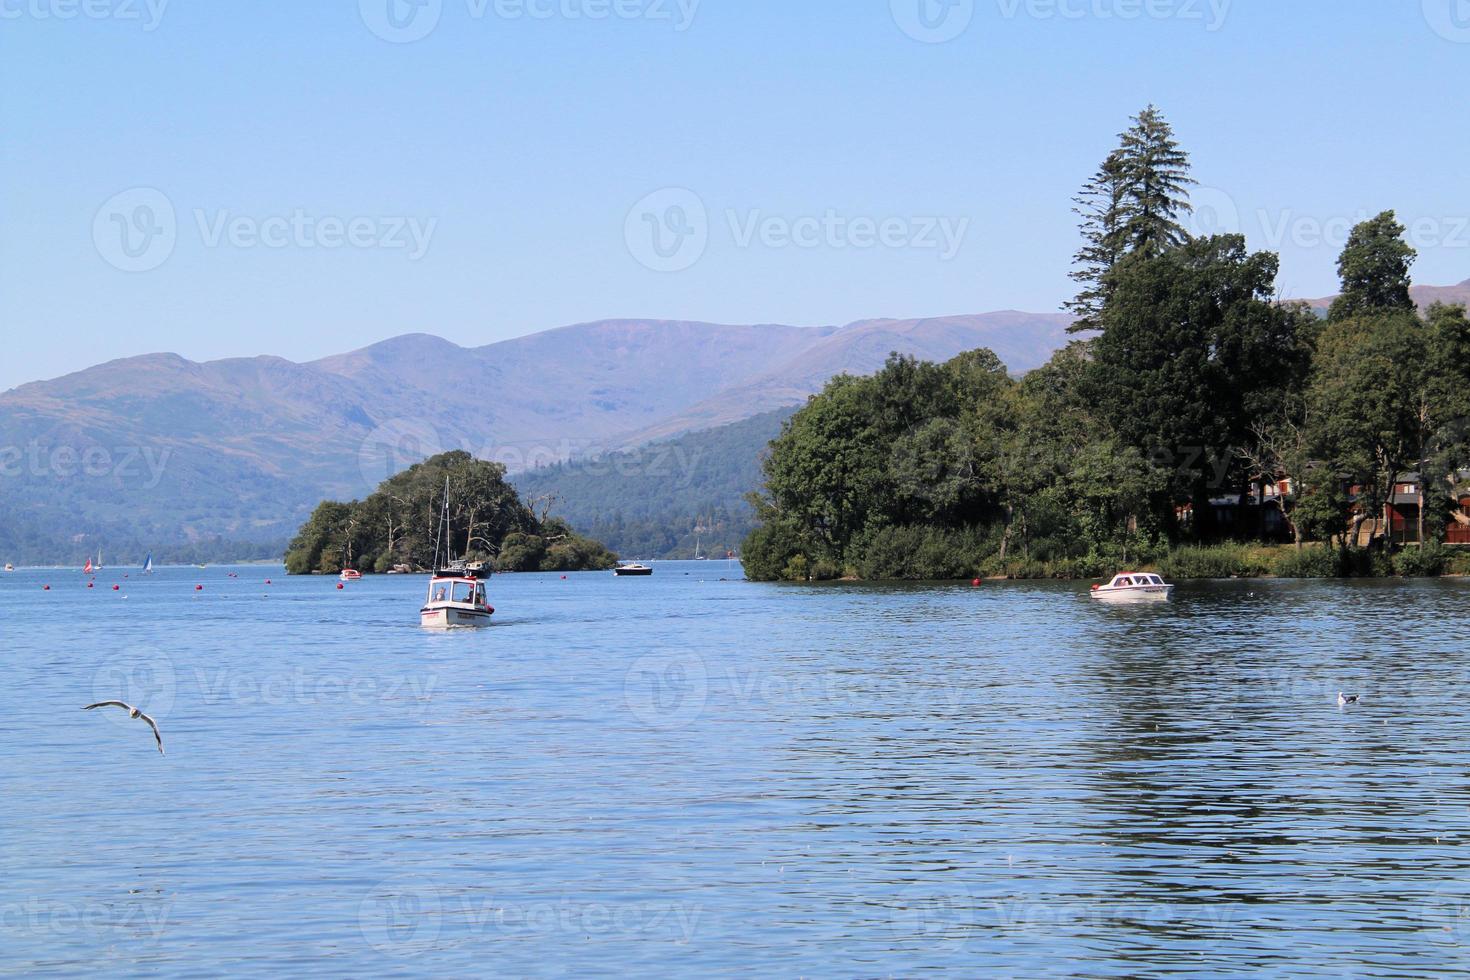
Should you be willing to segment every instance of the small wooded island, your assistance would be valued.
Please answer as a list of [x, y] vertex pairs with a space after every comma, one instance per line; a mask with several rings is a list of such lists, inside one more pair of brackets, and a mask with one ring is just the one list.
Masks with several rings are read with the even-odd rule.
[[1072, 275], [1082, 290], [1069, 306], [1085, 336], [1018, 381], [988, 349], [966, 353], [942, 365], [896, 356], [875, 377], [837, 377], [788, 422], [765, 462], [766, 489], [751, 498], [760, 523], [742, 547], [746, 574], [754, 580], [951, 579], [982, 575], [1084, 578], [1153, 563], [1174, 578], [1243, 576], [1432, 575], [1469, 569], [1470, 513], [1470, 321], [1463, 306], [1416, 307], [1408, 274], [1416, 254], [1391, 210], [1356, 225], [1340, 255], [1341, 294], [1326, 311], [1278, 299], [1278, 255], [1251, 251], [1241, 234], [1195, 234], [1188, 230], [1190, 163], [1162, 116], [1151, 107], [1142, 112], [1076, 199], [1083, 240]]
[[451, 553], [470, 562], [484, 562], [500, 572], [605, 570], [615, 567], [618, 558], [599, 543], [578, 535], [561, 519], [534, 512], [505, 480], [506, 470], [501, 464], [476, 459], [465, 451], [437, 455], [386, 480], [366, 499], [347, 503], [328, 501], [321, 503], [287, 548], [285, 563], [289, 574], [336, 574], [345, 568], [382, 574], [398, 567], [424, 571], [434, 564], [436, 538], [447, 478], [449, 487], [448, 533]]

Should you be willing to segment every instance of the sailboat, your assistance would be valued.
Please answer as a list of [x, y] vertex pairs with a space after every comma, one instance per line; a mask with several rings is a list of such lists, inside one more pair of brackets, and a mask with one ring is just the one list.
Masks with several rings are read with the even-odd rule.
[[434, 570], [421, 611], [421, 627], [442, 630], [454, 627], [485, 627], [490, 625], [494, 610], [487, 601], [485, 580], [491, 576], [491, 570], [486, 564], [472, 571], [463, 560], [458, 561], [454, 558], [449, 526], [449, 481], [446, 477], [444, 499], [435, 545]]
[[146, 555], [142, 568], [143, 574], [153, 574], [153, 560], [152, 560], [151, 552]]
[[94, 565], [91, 556], [89, 555], [82, 571], [85, 574], [92, 574], [94, 571]]

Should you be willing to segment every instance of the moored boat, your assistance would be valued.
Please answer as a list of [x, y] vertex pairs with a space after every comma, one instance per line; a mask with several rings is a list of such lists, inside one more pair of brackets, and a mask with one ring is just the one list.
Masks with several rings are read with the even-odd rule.
[[1165, 583], [1161, 577], [1156, 574], [1131, 572], [1118, 574], [1106, 585], [1093, 585], [1091, 594], [1094, 599], [1118, 602], [1141, 601], [1167, 601], [1176, 586]]
[[618, 565], [614, 570], [614, 574], [620, 577], [631, 577], [650, 576], [654, 573], [652, 567], [635, 562]]
[[350, 568], [342, 570], [339, 576], [340, 580], [344, 582], [355, 581], [360, 581], [363, 577], [361, 572]]

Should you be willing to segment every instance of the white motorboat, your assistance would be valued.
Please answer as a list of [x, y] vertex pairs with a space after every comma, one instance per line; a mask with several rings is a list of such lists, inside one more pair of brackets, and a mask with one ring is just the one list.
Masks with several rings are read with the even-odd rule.
[[341, 571], [339, 577], [342, 582], [350, 582], [362, 580], [363, 576], [360, 571], [350, 568], [346, 568]]
[[495, 610], [487, 602], [485, 582], [493, 572], [486, 564], [469, 565], [464, 559], [455, 560], [449, 517], [449, 482], [447, 477], [435, 546], [434, 569], [420, 614], [421, 627], [433, 629], [447, 629], [461, 627], [488, 627]]
[[431, 577], [425, 602], [421, 610], [421, 627], [435, 629], [445, 629], [459, 627], [484, 627], [490, 625], [494, 610], [487, 602], [485, 582], [475, 573], [468, 575], [450, 572], [440, 572]]
[[1099, 600], [1117, 602], [1168, 601], [1175, 586], [1164, 582], [1162, 578], [1156, 574], [1131, 572], [1118, 574], [1106, 585], [1093, 585], [1091, 592], [1092, 597]]

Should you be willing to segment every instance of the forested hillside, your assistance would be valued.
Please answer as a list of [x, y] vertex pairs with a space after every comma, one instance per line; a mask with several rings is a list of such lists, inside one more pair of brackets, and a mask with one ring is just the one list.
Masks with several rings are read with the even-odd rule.
[[707, 556], [719, 557], [736, 548], [753, 527], [753, 513], [743, 497], [761, 484], [761, 457], [794, 409], [766, 413], [754, 418], [638, 449], [539, 469], [511, 477], [523, 498], [539, 509], [547, 509], [626, 558], [692, 558], [698, 542]]

